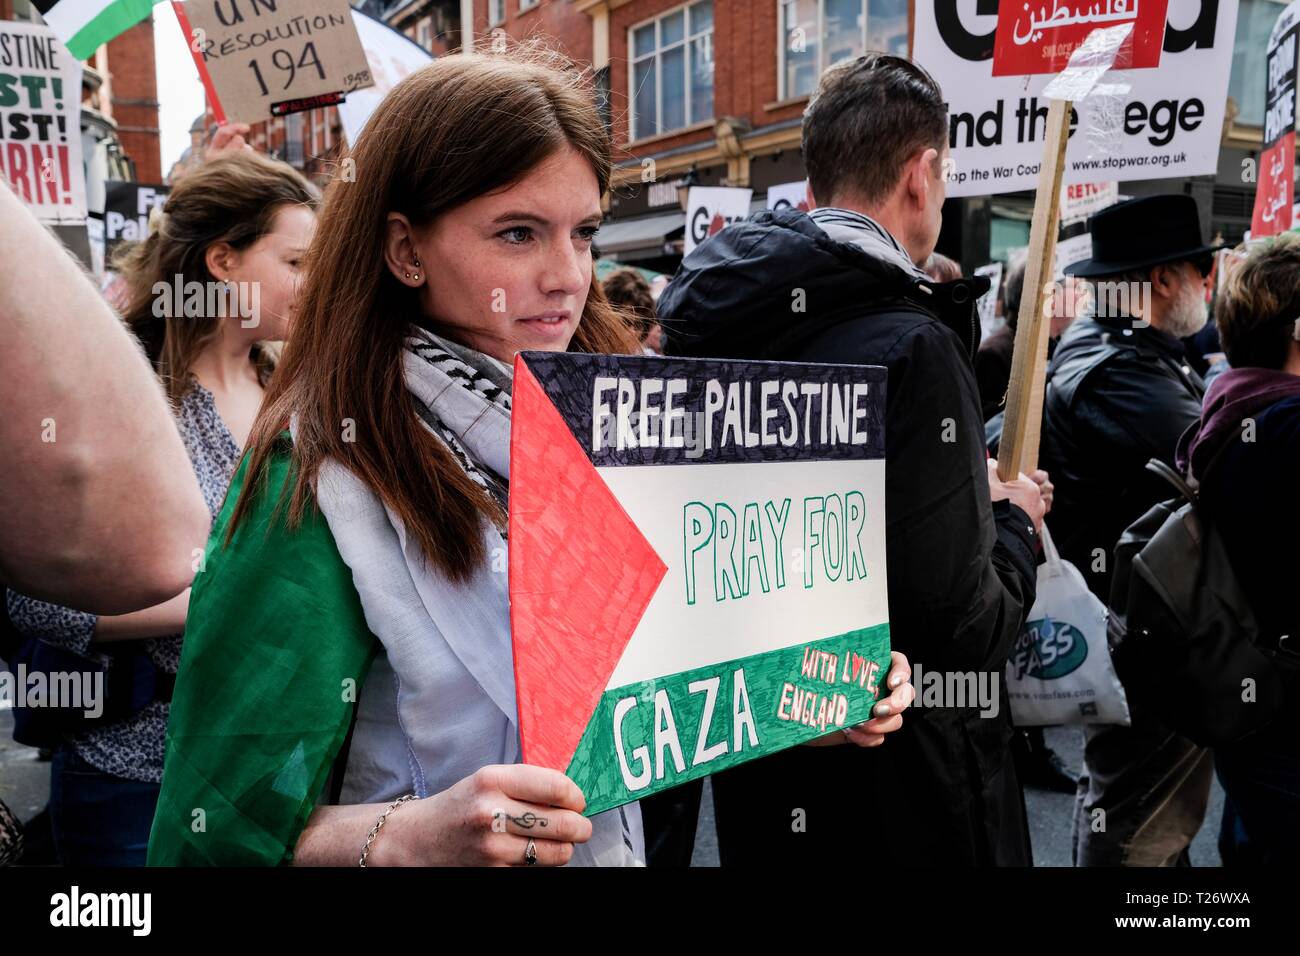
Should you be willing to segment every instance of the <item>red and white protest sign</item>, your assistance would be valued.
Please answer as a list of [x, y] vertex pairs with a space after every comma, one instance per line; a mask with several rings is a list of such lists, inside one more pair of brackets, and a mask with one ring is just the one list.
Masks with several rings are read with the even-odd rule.
[[1079, 222], [1086, 221], [1089, 217], [1103, 209], [1115, 204], [1119, 201], [1119, 190], [1117, 181], [1102, 183], [1073, 183], [1063, 187], [1060, 203], [1060, 225], [1064, 227]]
[[79, 224], [88, 216], [80, 123], [82, 66], [49, 28], [31, 23], [0, 21], [0, 176], [7, 178], [12, 188], [41, 221], [52, 224]]
[[1296, 120], [1297, 40], [1300, 28], [1300, 1], [1288, 6], [1279, 17], [1271, 33], [1266, 59], [1267, 76], [1264, 131], [1263, 140], [1265, 147], [1259, 157], [1258, 179], [1251, 229], [1252, 239], [1273, 235], [1289, 230], [1293, 221]]
[[1000, 4], [993, 60], [993, 76], [1017, 76], [1057, 73], [1064, 69], [1074, 51], [1094, 29], [1133, 24], [1133, 34], [1120, 49], [1115, 62], [1115, 69], [1137, 69], [1158, 67], [1165, 31], [1168, 0], [1055, 0], [1051, 3], [1006, 1]]

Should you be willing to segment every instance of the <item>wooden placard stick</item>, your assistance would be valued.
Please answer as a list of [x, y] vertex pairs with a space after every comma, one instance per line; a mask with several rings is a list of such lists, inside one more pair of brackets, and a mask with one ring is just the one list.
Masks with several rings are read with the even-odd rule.
[[1051, 291], [1055, 270], [1055, 256], [1059, 219], [1059, 204], [1069, 132], [1071, 104], [1068, 100], [1050, 100], [1043, 156], [1036, 196], [1007, 397], [1002, 437], [999, 447], [997, 474], [1002, 481], [1011, 481], [1021, 472], [1028, 474], [1036, 468], [1044, 397], [1050, 320]]

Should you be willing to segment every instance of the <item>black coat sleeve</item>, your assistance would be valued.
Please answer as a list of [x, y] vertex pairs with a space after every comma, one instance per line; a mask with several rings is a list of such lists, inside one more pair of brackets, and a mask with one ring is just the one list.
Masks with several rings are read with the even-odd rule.
[[821, 337], [814, 352], [842, 362], [886, 365], [889, 371], [886, 422], [887, 554], [891, 631], [894, 646], [931, 668], [1000, 671], [1034, 599], [1036, 580], [1034, 560], [1036, 542], [1028, 516], [1008, 503], [994, 508], [989, 495], [983, 422], [972, 366], [956, 337], [937, 322], [915, 319], [895, 324], [899, 333], [882, 342], [879, 325], [891, 325], [882, 316], [845, 324]]

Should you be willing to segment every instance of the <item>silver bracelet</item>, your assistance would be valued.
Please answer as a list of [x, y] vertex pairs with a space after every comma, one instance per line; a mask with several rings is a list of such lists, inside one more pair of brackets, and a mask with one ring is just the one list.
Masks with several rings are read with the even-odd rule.
[[367, 867], [366, 858], [380, 830], [391, 813], [400, 805], [415, 798], [414, 793], [408, 793], [389, 804], [381, 814], [369, 833], [358, 863], [359, 867]]

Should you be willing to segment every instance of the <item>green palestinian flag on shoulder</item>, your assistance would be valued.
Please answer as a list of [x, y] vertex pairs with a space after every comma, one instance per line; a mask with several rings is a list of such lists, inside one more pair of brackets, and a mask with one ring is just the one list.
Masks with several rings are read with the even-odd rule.
[[33, 0], [33, 5], [41, 14], [45, 22], [56, 34], [72, 54], [80, 60], [86, 60], [99, 48], [147, 17], [158, 0]]
[[358, 694], [379, 644], [367, 627], [359, 598], [324, 518], [313, 505], [297, 528], [288, 529], [279, 496], [292, 474], [288, 434], [267, 461], [265, 481], [228, 547], [223, 546], [231, 515], [245, 483], [248, 458], [241, 463], [209, 540], [202, 567], [193, 584], [180, 667], [169, 716], [162, 788], [150, 837], [149, 866], [274, 865], [291, 863], [295, 844], [322, 793], [351, 722]]

